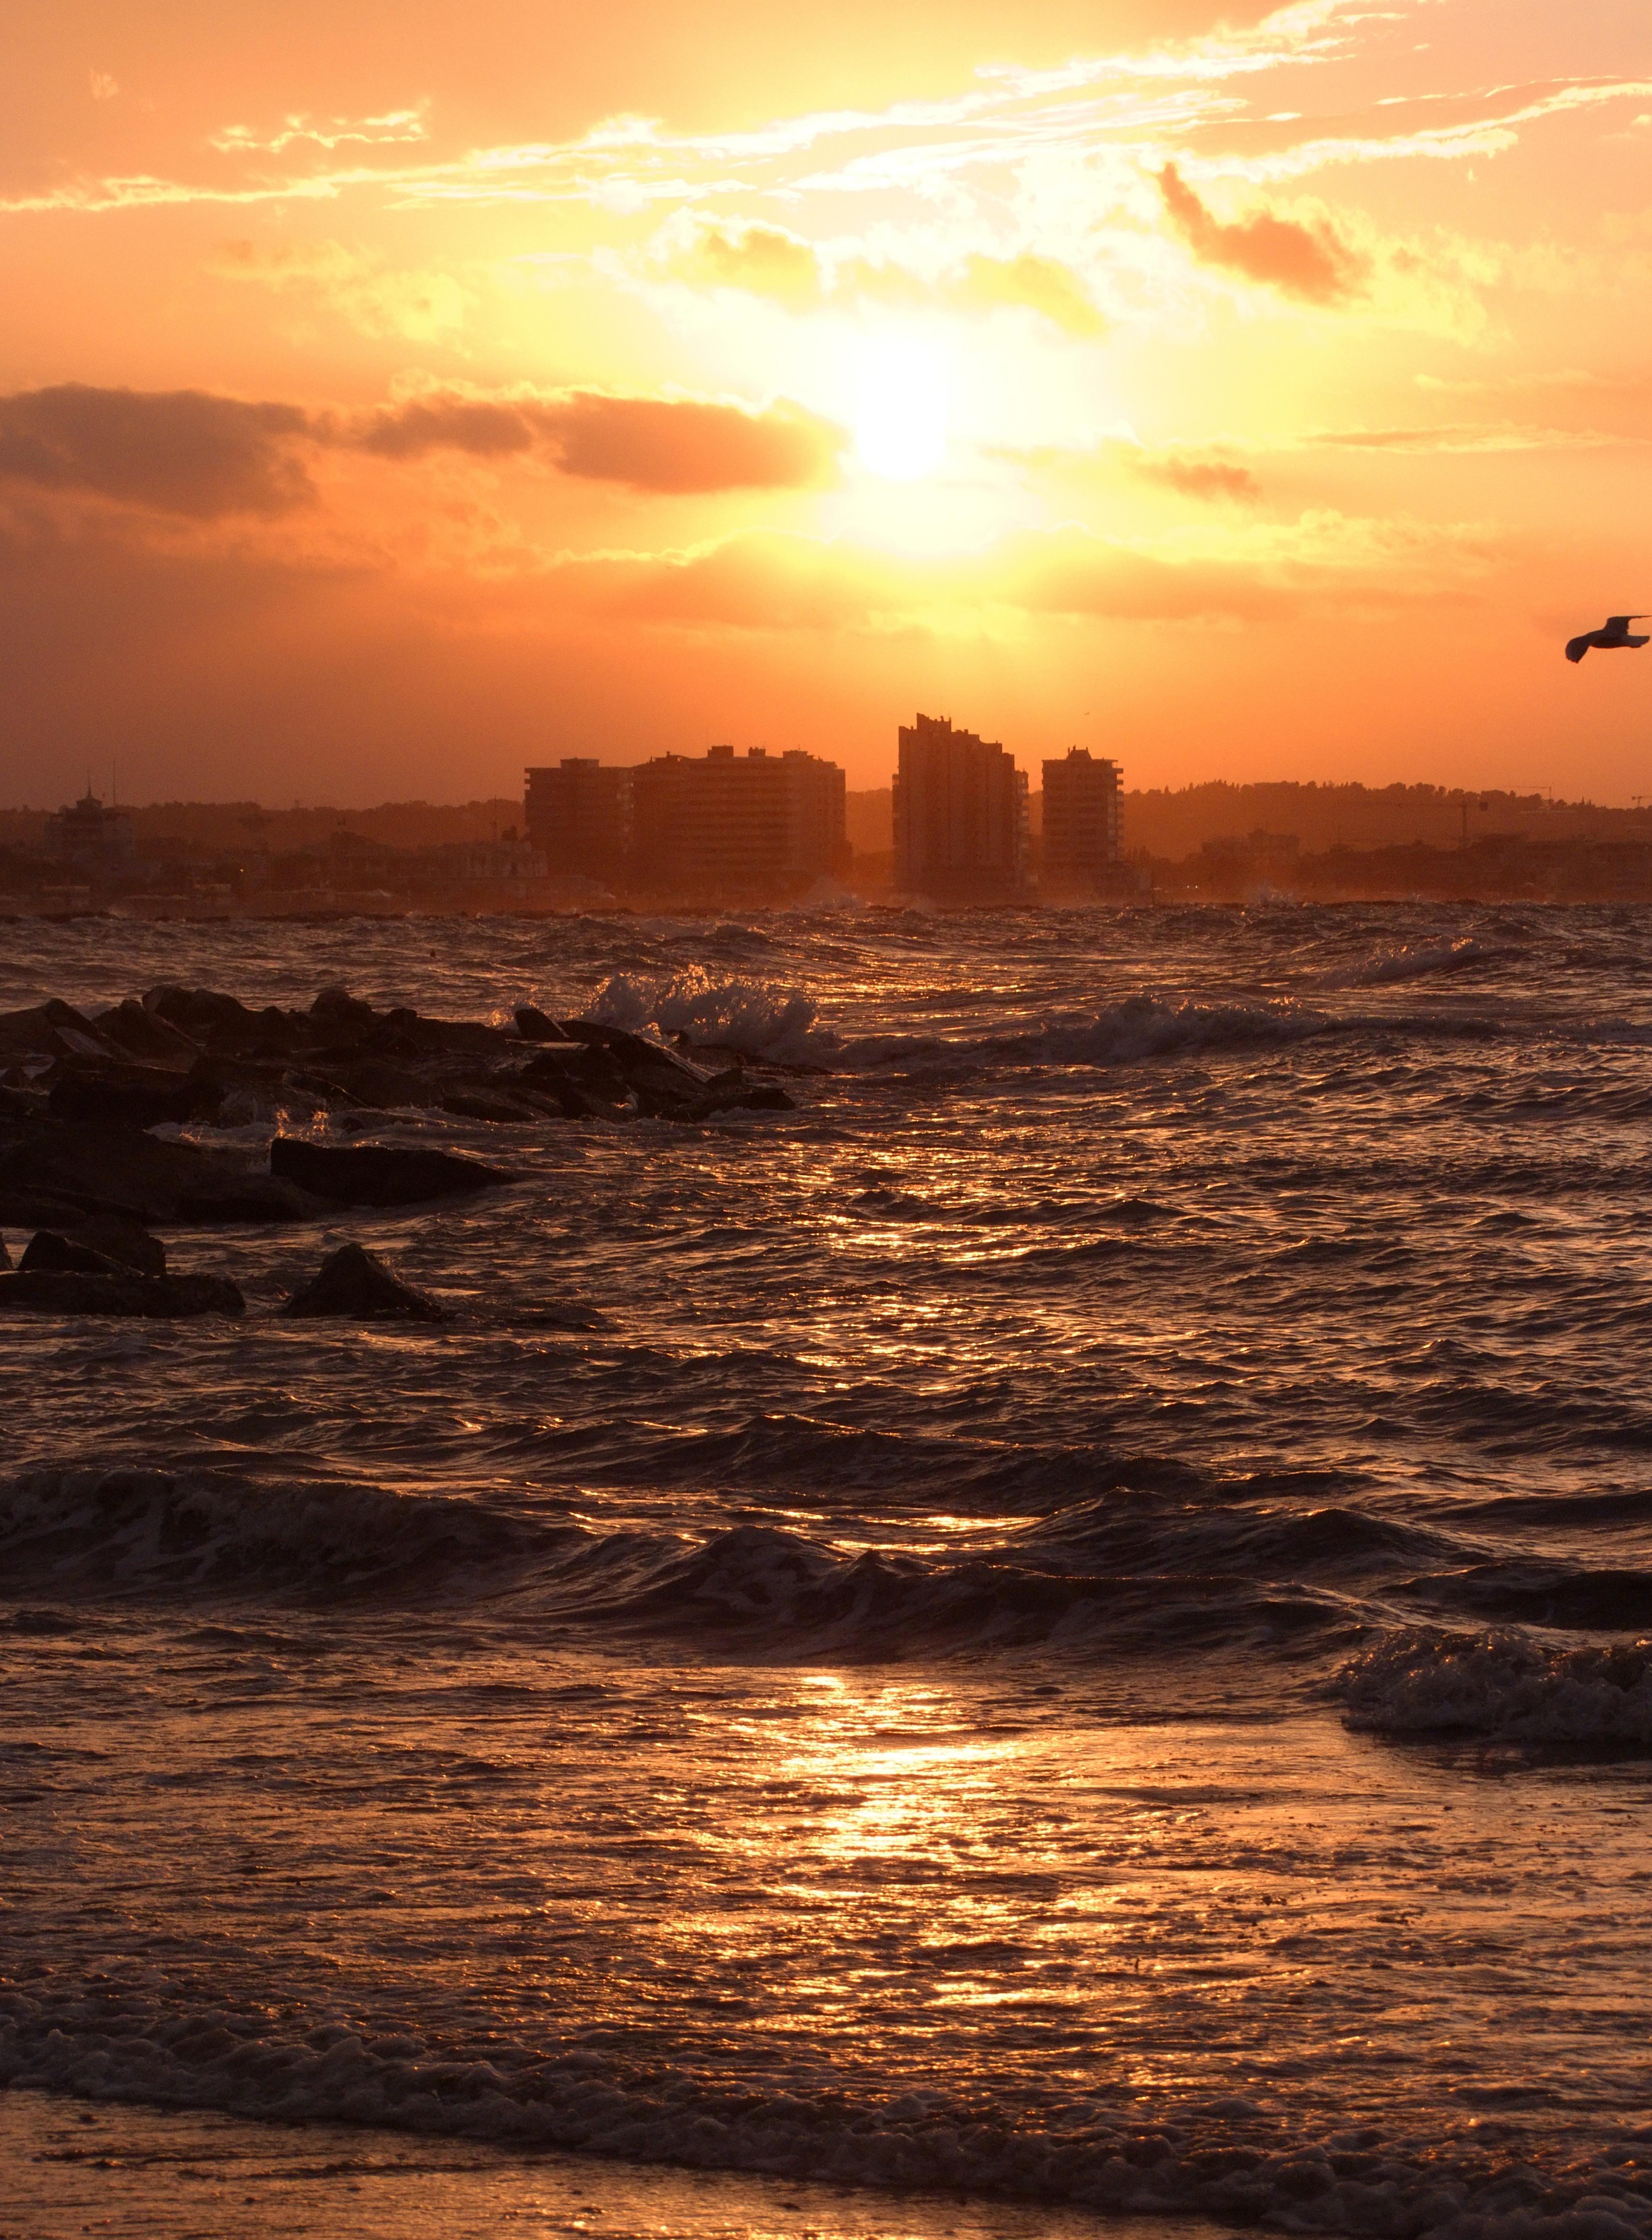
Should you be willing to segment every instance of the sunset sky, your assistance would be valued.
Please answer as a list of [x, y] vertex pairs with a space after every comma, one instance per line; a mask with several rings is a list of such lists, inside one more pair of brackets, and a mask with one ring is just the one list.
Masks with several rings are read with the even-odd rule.
[[1566, 636], [1652, 600], [1652, 10], [1646, 0], [1311, 0], [1278, 11], [1187, 0], [798, 5], [403, 0], [18, 0], [0, 83], [0, 570], [3, 570], [3, 798], [50, 804], [117, 765], [122, 796], [367, 801], [513, 791], [524, 761], [763, 743], [830, 754], [860, 786], [887, 783], [897, 724], [920, 707], [1003, 739], [1025, 769], [1076, 743], [1121, 757], [1132, 786], [1231, 777], [1518, 783], [1620, 802], [1652, 790], [1652, 652], [1561, 658]]

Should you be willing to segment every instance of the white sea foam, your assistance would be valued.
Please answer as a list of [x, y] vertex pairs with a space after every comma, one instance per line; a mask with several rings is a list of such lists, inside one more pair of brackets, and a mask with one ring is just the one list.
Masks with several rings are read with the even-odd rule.
[[634, 1031], [652, 1028], [663, 1035], [686, 1034], [693, 1040], [783, 1060], [803, 1061], [818, 1054], [822, 1041], [816, 1003], [806, 993], [759, 981], [714, 979], [697, 968], [667, 978], [642, 980], [623, 973], [610, 977], [588, 1008], [592, 1019]]
[[1418, 2163], [1370, 2139], [1289, 2137], [1242, 2098], [1145, 2123], [1128, 2093], [1067, 2108], [1056, 2129], [956, 2103], [933, 2091], [857, 2101], [829, 2089], [818, 2096], [756, 2073], [733, 2091], [672, 2067], [649, 2081], [586, 2050], [544, 2058], [494, 2036], [487, 2059], [446, 2050], [413, 2034], [380, 2034], [343, 2017], [297, 2035], [258, 2012], [177, 2003], [131, 1982], [79, 1990], [0, 1990], [0, 2083], [65, 2091], [90, 2101], [140, 2101], [301, 2123], [347, 2122], [422, 2135], [573, 2149], [613, 2157], [876, 2187], [949, 2190], [1122, 2212], [1200, 2214], [1226, 2223], [1442, 2240], [1623, 2240], [1652, 2233], [1652, 2203], [1627, 2175], [1595, 2168], [1555, 2186], [1528, 2168]]
[[1347, 1719], [1354, 1727], [1392, 1735], [1454, 1731], [1534, 1744], [1652, 1746], [1652, 1640], [1563, 1648], [1547, 1645], [1513, 1628], [1472, 1635], [1417, 1627], [1391, 1633], [1353, 1661], [1343, 1676]]

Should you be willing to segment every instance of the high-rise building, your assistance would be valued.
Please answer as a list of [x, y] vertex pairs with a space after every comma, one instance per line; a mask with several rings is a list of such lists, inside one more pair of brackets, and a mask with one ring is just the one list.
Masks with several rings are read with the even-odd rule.
[[553, 876], [576, 875], [611, 883], [626, 877], [633, 848], [631, 769], [603, 765], [593, 758], [564, 758], [558, 765], [530, 767], [525, 772], [524, 812], [529, 836]]
[[1002, 745], [953, 728], [949, 719], [917, 715], [915, 723], [898, 731], [899, 763], [893, 787], [896, 885], [901, 890], [943, 900], [981, 901], [1012, 898], [1025, 889], [1029, 846], [1028, 782]]
[[757, 748], [739, 757], [730, 745], [719, 745], [702, 757], [669, 754], [640, 765], [633, 773], [634, 874], [642, 888], [685, 899], [775, 899], [800, 892], [821, 877], [848, 869], [844, 774], [839, 766], [797, 750], [774, 757]]
[[1042, 764], [1042, 885], [1049, 891], [1084, 892], [1103, 890], [1115, 881], [1121, 859], [1121, 769], [1115, 762], [1074, 747], [1064, 759], [1046, 759]]

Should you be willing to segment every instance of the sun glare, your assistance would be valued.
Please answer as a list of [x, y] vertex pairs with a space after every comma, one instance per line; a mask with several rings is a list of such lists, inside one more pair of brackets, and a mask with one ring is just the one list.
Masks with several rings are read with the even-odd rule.
[[945, 456], [951, 399], [949, 369], [943, 353], [935, 345], [913, 337], [884, 337], [867, 348], [859, 364], [854, 425], [857, 455], [871, 472], [889, 479], [912, 482], [935, 470]]

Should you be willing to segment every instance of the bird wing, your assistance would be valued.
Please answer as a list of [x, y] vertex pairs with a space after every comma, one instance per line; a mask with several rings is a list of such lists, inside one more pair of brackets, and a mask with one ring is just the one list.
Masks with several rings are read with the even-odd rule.
[[1573, 663], [1580, 663], [1589, 648], [1595, 642], [1595, 633], [1585, 633], [1569, 641], [1565, 648], [1565, 657]]
[[1626, 634], [1629, 622], [1635, 617], [1625, 615], [1609, 617], [1604, 626], [1605, 631], [1615, 635]]

